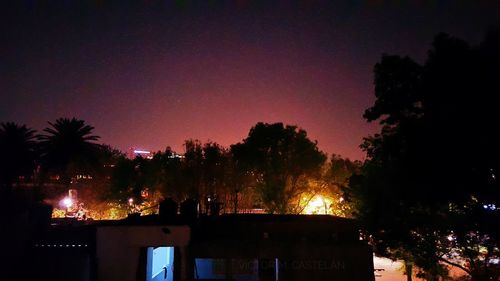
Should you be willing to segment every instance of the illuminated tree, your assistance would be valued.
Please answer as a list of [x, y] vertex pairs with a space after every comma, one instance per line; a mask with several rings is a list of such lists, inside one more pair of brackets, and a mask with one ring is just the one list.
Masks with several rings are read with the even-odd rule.
[[336, 154], [332, 154], [330, 161], [324, 164], [319, 177], [308, 177], [308, 190], [297, 202], [297, 208], [300, 213], [309, 214], [327, 214], [344, 217], [352, 217], [352, 211], [351, 204], [345, 198], [345, 190], [348, 186], [350, 177], [355, 174], [359, 174], [362, 164], [360, 161], [352, 161], [348, 158], [344, 158]]
[[308, 177], [319, 174], [322, 165], [327, 157], [317, 147], [317, 143], [308, 139], [306, 131], [293, 126], [285, 126], [281, 123], [268, 124], [264, 123], [258, 123], [251, 129], [247, 138], [240, 143], [234, 145], [230, 148], [234, 153], [235, 160], [245, 165], [256, 179], [256, 191], [265, 207], [270, 213], [293, 213], [297, 211], [292, 202], [308, 189]]

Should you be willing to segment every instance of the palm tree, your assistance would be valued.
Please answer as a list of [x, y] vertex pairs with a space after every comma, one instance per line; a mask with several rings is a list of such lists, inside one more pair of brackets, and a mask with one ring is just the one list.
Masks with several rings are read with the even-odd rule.
[[3, 150], [2, 155], [0, 158], [0, 185], [7, 187], [10, 190], [15, 182], [18, 181], [19, 177], [32, 175], [35, 163], [36, 155], [35, 149], [36, 147], [36, 140], [35, 131], [23, 125], [19, 125], [12, 122], [0, 123], [0, 146]]
[[57, 174], [64, 185], [69, 186], [71, 178], [75, 173], [92, 171], [97, 161], [97, 153], [99, 146], [95, 141], [100, 137], [92, 134], [94, 127], [85, 124], [83, 120], [63, 118], [59, 118], [54, 123], [48, 122], [50, 126], [43, 130], [46, 134], [40, 136], [41, 143], [42, 157], [45, 172], [49, 171]]

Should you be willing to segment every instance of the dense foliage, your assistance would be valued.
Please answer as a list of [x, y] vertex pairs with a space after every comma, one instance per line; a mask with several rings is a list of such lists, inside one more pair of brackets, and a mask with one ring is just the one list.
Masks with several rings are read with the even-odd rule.
[[[59, 201], [67, 195], [69, 189], [77, 191], [79, 203], [84, 203], [90, 217], [97, 219], [122, 217], [131, 212], [156, 213], [160, 201], [169, 198], [179, 203], [189, 199], [199, 203], [203, 213], [242, 212], [298, 213], [303, 212], [351, 216], [351, 209], [343, 198], [343, 189], [347, 185], [350, 175], [359, 171], [360, 163], [335, 155], [327, 162], [327, 156], [318, 149], [317, 143], [309, 140], [306, 131], [295, 126], [286, 126], [280, 123], [271, 124], [259, 123], [254, 126], [244, 140], [227, 148], [213, 142], [204, 143], [191, 139], [185, 141], [183, 154], [178, 154], [168, 147], [163, 151], [157, 151], [147, 158], [139, 157], [131, 158], [109, 146], [96, 143], [99, 137], [93, 134], [93, 127], [78, 119], [59, 118], [45, 129], [42, 135], [37, 135], [34, 130], [11, 123], [2, 124], [1, 139], [2, 143], [12, 148], [7, 157], [2, 158], [2, 186], [25, 188], [30, 187], [40, 195], [42, 199], [56, 207], [55, 216], [62, 216], [66, 214]], [[305, 209], [312, 202], [320, 202], [313, 207]]]
[[362, 147], [367, 153], [368, 159], [362, 169], [362, 176], [353, 176], [350, 186], [351, 199], [357, 206], [357, 217], [363, 221], [378, 253], [392, 258], [405, 260], [410, 273], [413, 263], [421, 269], [421, 275], [428, 280], [435, 280], [448, 274], [446, 264], [461, 268], [475, 280], [490, 280], [499, 276], [495, 272], [499, 255], [499, 225], [500, 187], [497, 177], [500, 167], [500, 156], [499, 135], [495, 129], [500, 123], [498, 111], [500, 87], [498, 80], [500, 76], [500, 35], [499, 31], [491, 31], [479, 46], [473, 47], [462, 40], [441, 33], [436, 37], [426, 63], [421, 65], [406, 57], [384, 55], [375, 68], [375, 104], [365, 112], [364, 117], [369, 121], [378, 121], [382, 125], [380, 133], [365, 139]]

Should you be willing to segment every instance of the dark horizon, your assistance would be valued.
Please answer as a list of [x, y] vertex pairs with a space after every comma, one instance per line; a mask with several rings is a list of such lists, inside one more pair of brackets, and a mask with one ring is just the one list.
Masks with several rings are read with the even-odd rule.
[[124, 1], [85, 1], [77, 2], [53, 1], [44, 5], [34, 0], [15, 4], [1, 3], [4, 43], [0, 47], [3, 61], [0, 65], [0, 122], [13, 121], [40, 130], [59, 117], [76, 117], [95, 127], [95, 134], [101, 136], [101, 142], [112, 145], [125, 152], [132, 146], [157, 151], [169, 146], [179, 153], [183, 151], [182, 144], [185, 139], [211, 140], [225, 146], [239, 142], [246, 137], [250, 128], [258, 122], [281, 122], [304, 128], [322, 151], [360, 160], [365, 155], [359, 148], [362, 138], [377, 131], [379, 125], [366, 123], [362, 117], [363, 111], [374, 103], [373, 68], [383, 53], [409, 56], [422, 63], [433, 38], [438, 32], [445, 32], [476, 45], [490, 26], [500, 26], [500, 4], [493, 1], [443, 1], [439, 3], [412, 1], [397, 3], [381, 1], [308, 2], [200, 1], [143, 1], [118, 5]]

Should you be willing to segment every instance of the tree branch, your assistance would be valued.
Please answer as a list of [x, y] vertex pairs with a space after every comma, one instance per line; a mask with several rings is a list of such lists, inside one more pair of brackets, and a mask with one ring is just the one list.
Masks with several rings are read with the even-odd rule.
[[458, 268], [464, 271], [465, 272], [469, 275], [471, 275], [471, 271], [463, 266], [457, 263], [452, 262], [440, 256], [438, 256], [438, 259], [443, 262], [447, 264]]

